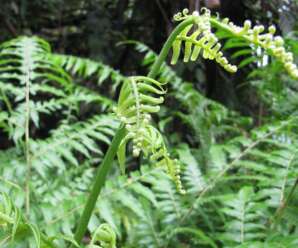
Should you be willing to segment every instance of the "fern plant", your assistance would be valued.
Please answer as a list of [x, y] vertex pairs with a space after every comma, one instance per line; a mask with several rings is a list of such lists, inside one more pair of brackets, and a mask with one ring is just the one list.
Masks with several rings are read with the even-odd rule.
[[[226, 20], [211, 17], [210, 11], [205, 9], [202, 14], [195, 12], [190, 15], [187, 10], [175, 15], [174, 19], [180, 22], [169, 37], [151, 68], [147, 76], [138, 76], [126, 77], [106, 66], [86, 60], [69, 56], [51, 54], [49, 44], [38, 38], [21, 37], [3, 44], [0, 49], [0, 76], [2, 93], [1, 98], [3, 113], [0, 117], [0, 123], [17, 147], [9, 149], [0, 154], [4, 159], [6, 173], [12, 177], [26, 175], [25, 185], [26, 197], [20, 204], [26, 206], [27, 218], [32, 219], [30, 203], [32, 202], [31, 188], [36, 184], [41, 185], [49, 174], [53, 176], [64, 175], [66, 168], [76, 165], [93, 156], [98, 159], [94, 162], [102, 161], [96, 174], [91, 191], [77, 226], [72, 247], [80, 244], [85, 233], [99, 194], [104, 185], [116, 153], [121, 169], [124, 173], [128, 141], [132, 140], [133, 155], [137, 157], [142, 153], [157, 168], [162, 167], [177, 185], [177, 193], [165, 174], [158, 170], [157, 174], [149, 176], [143, 182], [151, 185], [155, 195], [142, 184], [134, 183], [132, 195], [116, 194], [116, 202], [121, 202], [125, 209], [129, 209], [143, 220], [136, 225], [143, 231], [129, 237], [133, 240], [140, 238], [139, 245], [149, 247], [168, 247], [172, 244], [174, 235], [194, 233], [200, 238], [194, 241], [202, 245], [216, 247], [216, 243], [207, 235], [197, 230], [176, 226], [171, 230], [171, 224], [181, 224], [192, 215], [195, 208], [203, 219], [207, 212], [200, 207], [203, 196], [216, 188], [217, 184], [231, 169], [235, 169], [245, 156], [252, 157], [252, 162], [258, 155], [263, 160], [271, 163], [286, 176], [279, 186], [273, 185], [273, 192], [277, 187], [281, 195], [280, 202], [284, 202], [284, 193], [290, 177], [292, 188], [295, 184], [288, 173], [296, 156], [287, 157], [288, 151], [281, 148], [269, 155], [254, 148], [263, 141], [277, 146], [276, 141], [279, 137], [268, 139], [278, 131], [268, 125], [265, 136], [257, 137], [262, 130], [255, 133], [257, 140], [236, 138], [226, 144], [211, 147], [211, 141], [207, 146], [214, 167], [207, 171], [207, 176], [214, 179], [207, 184], [202, 172], [198, 168], [195, 158], [185, 161], [185, 157], [191, 158], [192, 151], [184, 147], [188, 154], [183, 156], [182, 150], [176, 149], [179, 157], [184, 158], [185, 172], [180, 172], [182, 164], [170, 156], [163, 136], [153, 124], [151, 115], [158, 112], [164, 100], [166, 79], [164, 80], [161, 69], [169, 52], [173, 49], [172, 64], [177, 63], [184, 44], [184, 62], [196, 60], [201, 52], [204, 59], [214, 60], [229, 72], [237, 72], [237, 67], [229, 63], [223, 53], [216, 34], [212, 30], [212, 26], [230, 36], [240, 39], [264, 50], [281, 62], [293, 78], [298, 78], [298, 72], [291, 53], [286, 51], [281, 37], [274, 37], [275, 27], [270, 27], [268, 33], [262, 34], [264, 29], [261, 25], [253, 28], [248, 20], [241, 28]], [[270, 183], [266, 180], [266, 186], [259, 184], [263, 190], [256, 192], [250, 187], [240, 188], [236, 199], [218, 195], [213, 198], [207, 198], [205, 203], [211, 206], [217, 201], [226, 206], [222, 212], [216, 211], [212, 213], [222, 219], [237, 217], [227, 224], [227, 230], [237, 235], [230, 238], [207, 221], [204, 225], [221, 239], [215, 240], [227, 246], [237, 244], [246, 245], [246, 241], [254, 242], [252, 231], [262, 229], [259, 225], [247, 227], [247, 223], [258, 216], [254, 214], [259, 205], [256, 203], [261, 199], [269, 200], [267, 188]], [[114, 102], [75, 83], [66, 71], [84, 77], [88, 77], [100, 74], [98, 81], [99, 85], [110, 76], [117, 84], [122, 83], [117, 105], [113, 108], [115, 116], [93, 117], [88, 121], [79, 122], [78, 112], [80, 103], [99, 102], [106, 106], [113, 106]], [[38, 130], [42, 114], [55, 113], [62, 108], [65, 121], [59, 122], [59, 127], [45, 140], [39, 139]], [[110, 226], [104, 225], [95, 231], [89, 247], [97, 247], [96, 242], [100, 242], [102, 247], [115, 247], [115, 235]], [[6, 207], [1, 215], [5, 225], [9, 226], [22, 220], [27, 226], [32, 227], [26, 219], [19, 219], [17, 211]], [[152, 204], [158, 206], [163, 212], [164, 219], [159, 223], [151, 221], [152, 212], [142, 210]], [[32, 228], [38, 248], [48, 241], [45, 237], [41, 242], [36, 228]], [[186, 199], [180, 201], [188, 191], [183, 190], [180, 173], [191, 195], [191, 203]], [[239, 169], [264, 170], [250, 161]], [[110, 146], [102, 159], [100, 143], [105, 143]], [[109, 209], [109, 204], [104, 199], [98, 203], [102, 209]], [[116, 227], [111, 214], [104, 216], [111, 226]], [[135, 200], [134, 193], [143, 195], [145, 200], [141, 203]], [[13, 226], [4, 234], [11, 233], [14, 238], [18, 227]], [[160, 236], [156, 229], [160, 223], [166, 229]], [[177, 88], [184, 90], [187, 84], [176, 84]], [[47, 199], [59, 199], [59, 192], [55, 191], [54, 196]], [[285, 207], [277, 207], [277, 217]], [[33, 182], [31, 183], [33, 169], [37, 171]], [[3, 242], [14, 242], [9, 235]], [[235, 202], [241, 207], [240, 212], [234, 207]], [[257, 180], [248, 174], [246, 180]], [[19, 172], [17, 166], [24, 168], [25, 163], [27, 168]], [[273, 158], [278, 158], [281, 162], [276, 164]], [[200, 188], [196, 188], [195, 182], [201, 183]], [[14, 158], [10, 160], [8, 154], [13, 154]], [[10, 213], [17, 219], [11, 220]], [[66, 186], [61, 190], [70, 191]], [[39, 101], [40, 96], [47, 100]], [[36, 129], [30, 128], [33, 122]], [[208, 139], [206, 134], [201, 140]], [[155, 246], [150, 245], [153, 241]], [[216, 161], [218, 154], [220, 158]]]
[[[110, 144], [110, 139], [119, 123], [111, 116], [100, 116], [95, 115], [83, 122], [73, 123], [82, 104], [100, 103], [102, 110], [113, 105], [113, 101], [80, 85], [76, 85], [68, 74], [57, 62], [48, 58], [51, 52], [49, 44], [40, 38], [34, 37], [21, 37], [2, 44], [0, 53], [1, 61], [1, 123], [5, 136], [17, 145], [13, 146], [8, 142], [8, 149], [1, 151], [1, 173], [4, 177], [5, 185], [1, 185], [1, 190], [7, 192], [17, 199], [16, 204], [19, 208], [26, 206], [26, 218], [31, 220], [40, 221], [40, 210], [36, 211], [35, 206], [38, 202], [42, 206], [48, 199], [41, 201], [36, 199], [43, 199], [44, 191], [40, 185], [50, 185], [49, 177], [62, 177], [71, 165], [78, 165], [84, 160], [76, 155], [81, 153], [87, 160], [92, 156], [99, 160], [102, 156], [100, 144]], [[55, 117], [51, 119], [52, 124], [61, 126], [48, 134], [40, 134], [45, 124], [45, 119], [50, 115]], [[12, 181], [19, 177], [17, 184]], [[59, 118], [66, 118], [60, 123]], [[54, 199], [58, 196], [56, 190]], [[50, 205], [54, 206], [53, 200]], [[42, 214], [45, 209], [41, 208]], [[5, 244], [10, 241], [9, 237]], [[40, 190], [35, 190], [36, 186]]]
[[[293, 77], [297, 77], [297, 68], [293, 62], [293, 58], [291, 53], [286, 53], [280, 38], [273, 39], [272, 35], [260, 36], [260, 33], [263, 32], [263, 28], [257, 27], [252, 30], [246, 22], [244, 27], [240, 28], [226, 21], [222, 23], [218, 20], [211, 18], [210, 13], [207, 9], [201, 17], [196, 11], [191, 15], [186, 11], [175, 16], [175, 20], [182, 21], [173, 32], [165, 44], [159, 56], [148, 75], [148, 80], [152, 85], [153, 79], [158, 73], [171, 47], [173, 46], [173, 60], [174, 64], [179, 56], [181, 45], [180, 39], [187, 40], [185, 47], [185, 53], [184, 60], [188, 61], [191, 55], [193, 42], [196, 49], [193, 54], [193, 59], [195, 59], [202, 48], [204, 51], [203, 56], [210, 59], [214, 59], [227, 70], [232, 72], [236, 72], [236, 67], [229, 64], [226, 58], [224, 58], [222, 53], [218, 51], [221, 45], [216, 44], [217, 40], [211, 30], [211, 24], [235, 35], [240, 36], [252, 43], [267, 50], [284, 63], [286, 68]], [[106, 160], [104, 160], [100, 168], [90, 197], [83, 214], [76, 233], [76, 240], [80, 240], [84, 234], [88, 220], [94, 207], [96, 199], [103, 184], [99, 181], [105, 179], [107, 171], [110, 166], [110, 161], [115, 154], [118, 146], [121, 145], [121, 141], [125, 136], [125, 128], [123, 127], [118, 130], [110, 148], [106, 155]], [[123, 116], [118, 113], [126, 125], [130, 123], [127, 117], [132, 118], [133, 123], [136, 123], [136, 128], [140, 127], [146, 119], [142, 114], [137, 89], [136, 82], [132, 79], [132, 86], [128, 88], [128, 84], [123, 85], [123, 96], [122, 100], [120, 94], [120, 104], [127, 106], [133, 105], [133, 109], [124, 109], [131, 115]], [[200, 27], [191, 39], [186, 38], [189, 31], [194, 24]], [[139, 133], [140, 142], [135, 142], [138, 147], [134, 147], [135, 155], [139, 154], [139, 149], [142, 145], [143, 133]], [[131, 90], [136, 100], [132, 101], [128, 95]], [[202, 33], [203, 38], [197, 42], [197, 37]], [[274, 33], [273, 28], [270, 28], [270, 34]], [[124, 104], [123, 101], [128, 96], [128, 99]], [[156, 110], [151, 108], [148, 112]], [[155, 90], [150, 92], [160, 93]], [[214, 44], [216, 48], [212, 50]], [[135, 134], [131, 134], [132, 138]], [[207, 44], [204, 43], [208, 40]], [[123, 157], [123, 153], [120, 157]], [[209, 41], [210, 36], [211, 40]]]

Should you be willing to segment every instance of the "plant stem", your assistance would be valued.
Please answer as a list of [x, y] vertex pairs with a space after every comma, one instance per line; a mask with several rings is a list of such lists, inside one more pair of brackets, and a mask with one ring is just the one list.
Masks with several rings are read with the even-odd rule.
[[25, 102], [26, 106], [25, 121], [25, 148], [26, 164], [27, 168], [26, 173], [25, 192], [26, 192], [25, 198], [26, 200], [25, 205], [26, 213], [28, 220], [30, 217], [30, 194], [31, 166], [32, 168], [31, 161], [30, 140], [30, 116], [31, 112], [30, 105], [30, 95], [31, 73], [31, 69], [32, 71], [31, 64], [32, 53], [31, 49], [27, 49], [25, 52], [24, 64], [26, 68], [25, 81]]
[[[96, 203], [98, 197], [101, 190], [105, 183], [107, 174], [112, 164], [114, 158], [118, 150], [121, 141], [125, 135], [125, 129], [122, 125], [117, 131], [107, 152], [105, 155], [104, 159], [98, 169], [94, 184], [91, 191], [86, 204], [82, 215], [80, 218], [74, 238], [79, 245], [87, 229], [88, 223]], [[171, 34], [164, 45], [157, 59], [149, 72], [147, 76], [153, 79], [159, 74], [160, 68], [164, 62], [171, 48], [173, 43], [177, 37], [185, 27], [193, 23], [194, 18], [190, 17], [178, 25]], [[71, 245], [71, 248], [76, 247], [73, 245]]]
[[[96, 203], [99, 194], [106, 180], [106, 177], [111, 167], [112, 163], [121, 141], [124, 137], [126, 132], [124, 126], [121, 126], [117, 131], [107, 152], [101, 164], [98, 168], [94, 184], [91, 191], [86, 204], [82, 215], [78, 223], [77, 229], [75, 233], [74, 239], [75, 239], [77, 243], [80, 243], [87, 229], [88, 223], [90, 219], [91, 215]], [[75, 247], [73, 244], [71, 247]]]
[[190, 17], [179, 24], [173, 31], [168, 38], [161, 51], [157, 59], [154, 63], [148, 75], [148, 77], [155, 79], [158, 74], [162, 65], [166, 58], [172, 46], [172, 45], [176, 38], [185, 28], [193, 23], [195, 19], [194, 17]]

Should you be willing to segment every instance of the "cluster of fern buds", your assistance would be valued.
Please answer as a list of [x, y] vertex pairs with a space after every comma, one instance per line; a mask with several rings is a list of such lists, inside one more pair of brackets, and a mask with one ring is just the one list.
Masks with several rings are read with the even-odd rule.
[[143, 114], [143, 117], [141, 118], [141, 122], [139, 126], [132, 127], [134, 126], [130, 125], [126, 125], [127, 130], [131, 130], [130, 131], [129, 135], [132, 137], [133, 143], [133, 155], [134, 157], [138, 157], [143, 147], [145, 135], [146, 135], [146, 128], [149, 124], [151, 119], [151, 116], [148, 114]]
[[239, 27], [231, 22], [227, 18], [222, 21], [225, 28], [228, 28], [235, 35], [243, 38], [250, 42], [250, 43], [262, 48], [270, 55], [274, 56], [278, 60], [284, 65], [288, 73], [294, 78], [298, 78], [298, 69], [294, 61], [294, 57], [291, 52], [287, 52], [284, 46], [284, 39], [280, 36], [275, 36], [276, 31], [276, 27], [273, 25], [268, 28], [268, 32], [264, 34], [265, 28], [263, 25], [257, 25], [253, 27], [250, 20], [246, 20], [243, 27]]

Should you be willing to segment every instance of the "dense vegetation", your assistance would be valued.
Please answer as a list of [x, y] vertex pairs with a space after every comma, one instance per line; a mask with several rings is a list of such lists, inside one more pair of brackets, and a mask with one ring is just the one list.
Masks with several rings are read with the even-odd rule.
[[[184, 10], [174, 16], [176, 26], [160, 53], [137, 41], [125, 40], [119, 45], [135, 52], [135, 67], [125, 74], [101, 61], [56, 52], [45, 39], [35, 36], [19, 36], [0, 44], [0, 135], [1, 139], [0, 162], [0, 247], [87, 247], [92, 248], [139, 247], [159, 248], [172, 247], [298, 247], [298, 184], [297, 87], [298, 71], [295, 61], [298, 53], [297, 32], [292, 32], [282, 38], [276, 25], [254, 25], [247, 19], [241, 27], [226, 18], [212, 17], [209, 9], [202, 9], [201, 13]], [[237, 101], [220, 103], [191, 81], [203, 76], [204, 69], [213, 68], [226, 80], [236, 80], [238, 88], [246, 88], [241, 93], [249, 106], [234, 107]], [[201, 70], [193, 69], [198, 75], [187, 72], [198, 64]], [[170, 62], [173, 66], [168, 65], [165, 60], [170, 50]], [[231, 95], [222, 89], [221, 95]]]

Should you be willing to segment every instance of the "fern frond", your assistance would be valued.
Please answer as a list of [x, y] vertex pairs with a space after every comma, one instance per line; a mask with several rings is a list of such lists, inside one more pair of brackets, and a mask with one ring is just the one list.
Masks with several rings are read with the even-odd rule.
[[133, 155], [137, 157], [142, 150], [146, 157], [150, 157], [150, 159], [156, 166], [165, 168], [170, 176], [172, 177], [176, 184], [178, 190], [182, 193], [184, 193], [180, 180], [180, 167], [179, 162], [170, 158], [161, 134], [156, 128], [149, 124], [151, 118], [151, 114], [158, 112], [160, 108], [159, 106], [164, 100], [162, 96], [165, 92], [162, 84], [155, 80], [145, 77], [132, 77], [128, 80], [126, 80], [121, 89], [117, 107], [115, 111], [118, 117], [125, 125], [128, 132], [126, 136], [120, 145], [118, 156], [122, 171], [124, 171], [126, 145], [129, 140], [133, 140]]
[[153, 212], [148, 209], [145, 213], [145, 214], [141, 220], [135, 227], [135, 233], [131, 237], [133, 241], [132, 244], [137, 242], [138, 247], [146, 247], [150, 248], [163, 247], [165, 242], [164, 241], [161, 236], [160, 229], [159, 231], [158, 224], [155, 220], [155, 216], [153, 216]]
[[29, 77], [30, 82], [37, 80], [41, 81], [42, 83], [46, 83], [53, 80], [55, 81], [64, 87], [68, 88], [71, 81], [69, 76], [60, 68], [56, 66], [50, 61], [44, 59], [45, 54], [50, 53], [50, 47], [48, 43], [41, 39], [36, 37], [21, 37], [7, 42], [3, 43], [0, 48], [0, 67], [1, 71], [0, 76], [1, 80], [9, 81], [13, 80], [17, 80], [19, 84], [24, 86], [25, 84], [26, 77], [30, 76]]
[[[117, 128], [119, 124], [112, 116], [95, 116], [83, 122], [78, 122], [74, 125], [62, 124], [55, 130], [49, 138], [41, 140], [31, 140], [30, 144], [32, 168], [37, 172], [40, 177], [44, 180], [51, 171], [55, 171], [55, 175], [62, 175], [69, 166], [67, 165], [74, 165], [78, 166], [85, 158], [92, 160], [101, 158], [102, 154], [102, 151], [99, 144], [109, 144], [116, 128]], [[25, 159], [21, 149], [17, 148], [13, 148], [0, 152], [0, 161], [3, 166], [2, 173], [7, 174], [8, 179], [12, 180], [19, 177], [22, 182], [25, 171], [24, 170]]]
[[264, 146], [268, 145], [268, 149], [265, 148], [261, 149], [257, 147], [249, 152], [249, 157], [237, 164], [239, 167], [253, 175], [263, 176], [263, 179], [258, 184], [260, 191], [258, 192], [258, 196], [263, 199], [270, 207], [278, 209], [282, 207], [286, 199], [286, 190], [296, 183], [295, 182], [298, 175], [298, 159], [297, 161], [298, 147], [295, 145], [284, 144], [276, 138], [283, 133], [280, 133], [262, 143]]
[[[35, 126], [39, 128], [40, 118], [40, 114], [46, 114], [50, 115], [57, 111], [61, 111], [60, 114], [68, 114], [65, 110], [70, 108], [70, 105], [73, 109], [78, 111], [81, 103], [89, 103], [93, 102], [101, 104], [102, 109], [105, 109], [108, 105], [110, 108], [113, 104], [112, 101], [102, 96], [95, 93], [91, 92], [87, 89], [77, 87], [73, 92], [67, 96], [62, 97], [58, 98], [53, 98], [43, 102], [37, 101], [29, 101], [30, 111], [30, 118]], [[26, 111], [27, 105], [26, 103], [20, 103], [10, 114], [5, 120], [5, 123], [10, 127], [8, 132], [10, 137], [16, 142], [25, 134], [25, 130], [23, 127], [25, 120], [24, 112]], [[15, 93], [19, 91], [15, 91]]]
[[[14, 140], [17, 144], [25, 133], [28, 128], [30, 120], [33, 116], [33, 121], [37, 120], [37, 111], [34, 112], [34, 102], [31, 98], [39, 91], [52, 95], [63, 95], [62, 89], [65, 93], [70, 91], [71, 85], [71, 80], [67, 73], [55, 65], [49, 60], [45, 60], [45, 54], [50, 53], [50, 47], [48, 43], [41, 39], [36, 37], [20, 37], [4, 43], [0, 46], [0, 77], [1, 85], [4, 86], [2, 90], [6, 96], [8, 96], [5, 102], [7, 103], [10, 95], [16, 95], [11, 102], [19, 104], [19, 102], [24, 100], [25, 104], [14, 112], [8, 105], [7, 107], [11, 115], [19, 116], [20, 112], [25, 110], [26, 115], [23, 114], [23, 119], [21, 116], [16, 122], [14, 116], [9, 124], [12, 133], [20, 128], [18, 135], [14, 135]], [[6, 93], [8, 90], [9, 94]]]
[[248, 242], [256, 241], [266, 237], [264, 224], [263, 211], [266, 209], [256, 202], [256, 198], [252, 187], [242, 187], [236, 196], [234, 195], [228, 196], [224, 202], [225, 206], [223, 211], [226, 215], [230, 217], [230, 220], [226, 220], [225, 229], [225, 234], [219, 236], [220, 240], [224, 242], [227, 246], [232, 245], [240, 244], [244, 244]]
[[[195, 24], [192, 24], [186, 27], [178, 37], [173, 47], [173, 58], [172, 62], [176, 63], [180, 53], [181, 47], [181, 40], [185, 42], [184, 61], [188, 61], [191, 56], [193, 56], [194, 61], [202, 48], [203, 50], [203, 57], [206, 59], [213, 59], [227, 70], [231, 72], [237, 72], [237, 67], [229, 64], [227, 60], [219, 50], [221, 46], [218, 42], [218, 38], [211, 32], [211, 25], [233, 37], [242, 39], [253, 45], [262, 49], [270, 55], [274, 57], [283, 64], [288, 73], [294, 78], [298, 79], [298, 69], [294, 62], [294, 57], [291, 52], [287, 52], [284, 46], [284, 40], [279, 36], [274, 36], [276, 29], [274, 26], [270, 26], [267, 33], [263, 33], [265, 29], [263, 25], [252, 27], [251, 21], [246, 20], [243, 27], [237, 26], [227, 18], [222, 20], [218, 18], [212, 18], [209, 10], [205, 8], [203, 14], [201, 15], [196, 11], [189, 15], [187, 9], [182, 12], [175, 15], [174, 18], [177, 21], [193, 18]], [[193, 26], [195, 26], [195, 30], [192, 34], [188, 35], [189, 32]], [[194, 44], [195, 49], [191, 50]], [[246, 47], [247, 43], [244, 44]]]
[[183, 147], [179, 148], [177, 151], [179, 155], [179, 160], [186, 165], [183, 174], [183, 178], [185, 181], [187, 192], [190, 194], [195, 194], [199, 192], [206, 186], [206, 182], [198, 163], [194, 156], [192, 154], [189, 147], [187, 145], [183, 145]]
[[112, 87], [115, 88], [122, 82], [126, 80], [126, 77], [124, 76], [116, 70], [100, 62], [88, 59], [86, 59], [74, 56], [57, 54], [49, 54], [50, 58], [58, 65], [64, 68], [73, 75], [79, 76], [85, 78], [89, 78], [95, 76], [97, 80], [98, 85], [100, 85], [109, 78], [116, 84]]
[[284, 46], [284, 41], [282, 37], [278, 36], [274, 36], [276, 32], [275, 26], [270, 26], [267, 33], [264, 33], [265, 29], [263, 25], [259, 25], [252, 27], [251, 20], [246, 20], [243, 27], [236, 26], [233, 22], [230, 22], [227, 18], [221, 21], [214, 19], [211, 20], [212, 24], [217, 28], [222, 30], [228, 34], [232, 35], [234, 37], [239, 38], [257, 47], [259, 47], [282, 63], [291, 77], [298, 79], [298, 69], [294, 62], [294, 57], [291, 52], [287, 52]]
[[[184, 62], [192, 61], [196, 61], [201, 52], [204, 59], [214, 60], [218, 63], [225, 69], [230, 72], [237, 72], [237, 67], [233, 65], [229, 64], [228, 60], [224, 57], [222, 52], [220, 52], [221, 46], [216, 35], [212, 33], [210, 20], [211, 16], [209, 11], [205, 11], [205, 13], [201, 16], [196, 12], [192, 15], [196, 17], [195, 23], [188, 26], [179, 34], [173, 44], [173, 54], [171, 62], [172, 64], [176, 64], [182, 49], [182, 43], [184, 43]], [[181, 20], [180, 16], [175, 15], [174, 20]], [[184, 15], [188, 15], [186, 11], [184, 11]], [[188, 34], [193, 28], [195, 30]]]
[[114, 133], [114, 131], [118, 124], [114, 119], [109, 116], [102, 116], [98, 117], [96, 116], [82, 123], [78, 122], [72, 126], [62, 124], [59, 128], [53, 131], [51, 137], [46, 140], [36, 140], [31, 142], [32, 156], [32, 166], [43, 176], [45, 176], [44, 171], [45, 168], [50, 168], [57, 167], [58, 169], [63, 171], [65, 168], [65, 161], [74, 165], [78, 165], [79, 163], [73, 152], [77, 152], [84, 155], [85, 157], [90, 158], [92, 152], [101, 155], [102, 153], [98, 147], [96, 141], [102, 142], [108, 144], [110, 143], [110, 138]]

